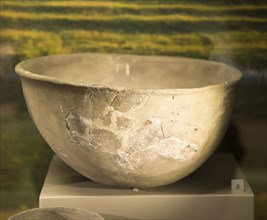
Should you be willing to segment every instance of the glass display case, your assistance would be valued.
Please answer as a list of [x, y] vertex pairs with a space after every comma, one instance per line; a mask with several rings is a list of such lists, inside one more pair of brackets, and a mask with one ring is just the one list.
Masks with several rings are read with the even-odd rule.
[[[52, 152], [39, 133], [29, 116], [23, 95], [19, 78], [15, 73], [14, 68], [16, 64], [24, 59], [53, 54], [88, 52], [178, 56], [218, 61], [225, 63], [238, 69], [243, 73], [243, 78], [238, 88], [237, 99], [229, 127], [216, 153], [227, 153], [233, 155], [244, 175], [253, 192], [249, 191], [248, 200], [254, 192], [255, 198], [255, 219], [267, 219], [266, 207], [267, 193], [267, 166], [266, 162], [267, 150], [267, 68], [266, 21], [267, 5], [265, 1], [238, 0], [233, 2], [225, 1], [210, 1], [206, 0], [198, 1], [149, 1], [145, 0], [139, 1], [78, 1], [50, 0], [42, 1], [22, 0], [1, 0], [0, 62], [1, 96], [1, 138], [0, 219], [6, 219], [17, 212], [39, 206], [39, 197], [53, 156]], [[130, 193], [143, 193], [139, 191]], [[43, 193], [40, 200], [43, 201]]]

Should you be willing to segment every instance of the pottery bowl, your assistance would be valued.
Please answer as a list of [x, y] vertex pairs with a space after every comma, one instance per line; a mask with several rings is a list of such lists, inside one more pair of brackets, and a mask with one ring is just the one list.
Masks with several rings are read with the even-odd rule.
[[76, 220], [105, 220], [102, 216], [97, 213], [77, 208], [72, 208], [56, 207], [52, 207], [50, 208], [36, 208], [24, 211], [21, 212], [10, 217], [8, 220]]
[[113, 186], [128, 187], [153, 187], [172, 183], [188, 175], [204, 163], [217, 147], [225, 132], [230, 118], [237, 83], [242, 76], [238, 70], [221, 63], [196, 59], [172, 57], [84, 53], [86, 54], [54, 55], [26, 60], [16, 65], [16, 72], [20, 75], [24, 94], [30, 114], [42, 136], [58, 156], [70, 166], [81, 174], [97, 182]]

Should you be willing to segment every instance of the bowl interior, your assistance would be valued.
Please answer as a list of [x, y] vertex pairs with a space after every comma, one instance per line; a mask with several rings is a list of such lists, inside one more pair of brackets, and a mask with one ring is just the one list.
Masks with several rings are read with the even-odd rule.
[[18, 72], [25, 71], [30, 74], [47, 76], [51, 79], [55, 79], [64, 83], [68, 83], [80, 85], [90, 85], [94, 84], [102, 86], [112, 86], [133, 88], [156, 89], [198, 88], [228, 82], [236, 81], [240, 79], [240, 73], [235, 69], [221, 63], [196, 59], [158, 56], [117, 55], [103, 54], [98, 54], [84, 53], [86, 54], [55, 55], [27, 60], [19, 64]]

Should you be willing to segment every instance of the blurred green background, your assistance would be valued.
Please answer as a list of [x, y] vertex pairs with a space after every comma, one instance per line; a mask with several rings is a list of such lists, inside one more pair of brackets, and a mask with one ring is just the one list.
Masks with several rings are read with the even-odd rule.
[[0, 219], [5, 219], [18, 211], [38, 206], [38, 198], [50, 160], [52, 152], [39, 134], [29, 117], [23, 96], [19, 79], [14, 72], [14, 65], [23, 59], [50, 54], [81, 52], [98, 52], [182, 56], [220, 61], [236, 67], [243, 72], [244, 77], [239, 88], [238, 98], [232, 120], [226, 135], [219, 148], [222, 151], [233, 151], [255, 194], [255, 213], [256, 219], [267, 219], [267, 191], [267, 120], [267, 31], [267, 1], [239, 0], [234, 1], [226, 0], [183, 0], [170, 1], [162, 0], [155, 1], [151, 0], [72, 1], [54, 0], [47, 1], [23, 0], [1, 0], [1, 40], [0, 44], [1, 114], [1, 179], [0, 190], [1, 196]]

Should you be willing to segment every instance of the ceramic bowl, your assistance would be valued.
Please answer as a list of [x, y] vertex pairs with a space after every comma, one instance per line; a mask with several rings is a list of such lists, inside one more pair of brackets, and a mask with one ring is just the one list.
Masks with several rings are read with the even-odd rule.
[[54, 207], [50, 207], [52, 208], [36, 208], [24, 211], [14, 215], [9, 218], [8, 220], [76, 220], [104, 220], [104, 218], [98, 214], [94, 212], [90, 212], [86, 210], [75, 208]]
[[214, 151], [220, 142], [226, 130], [231, 114], [236, 86], [241, 77], [241, 73], [237, 70], [224, 64], [211, 61], [195, 59], [174, 57], [109, 54], [85, 53], [81, 54], [54, 55], [26, 60], [16, 65], [16, 72], [20, 75], [24, 94], [30, 114], [42, 136], [58, 156], [70, 166], [83, 175], [97, 182], [109, 185], [124, 187], [153, 187], [172, 183], [188, 175], [204, 163]]

